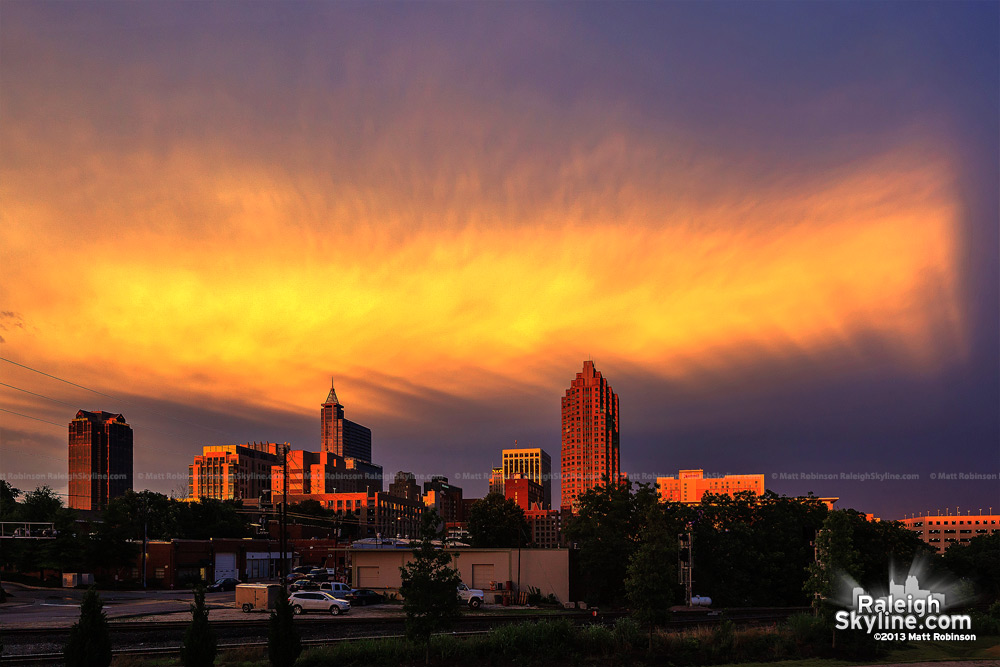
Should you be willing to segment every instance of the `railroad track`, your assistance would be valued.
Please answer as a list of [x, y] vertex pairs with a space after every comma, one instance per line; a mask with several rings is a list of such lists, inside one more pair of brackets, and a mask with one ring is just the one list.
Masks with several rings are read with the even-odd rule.
[[[332, 624], [327, 617], [299, 618], [296, 622], [305, 646], [315, 646], [340, 642], [402, 637], [405, 629], [405, 619], [398, 617], [339, 618]], [[157, 656], [178, 655], [188, 621], [166, 621], [160, 622], [110, 623], [113, 643], [124, 647], [115, 649], [113, 654], [124, 656]], [[10, 649], [26, 645], [45, 645], [50, 650], [0, 656], [1, 664], [57, 664], [63, 661], [62, 653], [51, 650], [65, 643], [69, 628], [14, 628], [3, 630], [3, 643]], [[575, 612], [558, 615], [547, 614], [469, 615], [461, 617], [456, 623], [456, 632], [446, 634], [461, 636], [473, 636], [487, 633], [492, 627], [503, 624], [567, 618], [578, 624], [607, 623], [626, 615], [626, 612], [598, 612], [596, 616], [591, 612]], [[662, 626], [678, 630], [729, 620], [738, 625], [768, 624], [782, 621], [794, 613], [801, 613], [809, 608], [773, 608], [769, 609], [734, 609], [717, 612], [682, 612]], [[267, 646], [267, 616], [258, 618], [212, 621], [211, 625], [216, 632], [220, 650]], [[161, 645], [146, 646], [147, 642]]]

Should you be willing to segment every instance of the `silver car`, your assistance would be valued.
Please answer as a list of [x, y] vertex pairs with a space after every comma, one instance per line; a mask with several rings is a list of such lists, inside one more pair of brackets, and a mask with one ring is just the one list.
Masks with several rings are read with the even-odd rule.
[[333, 615], [337, 615], [350, 611], [351, 606], [349, 602], [334, 597], [330, 593], [322, 591], [310, 591], [306, 592], [296, 592], [291, 594], [288, 599], [294, 614], [300, 614], [309, 611], [327, 612]]

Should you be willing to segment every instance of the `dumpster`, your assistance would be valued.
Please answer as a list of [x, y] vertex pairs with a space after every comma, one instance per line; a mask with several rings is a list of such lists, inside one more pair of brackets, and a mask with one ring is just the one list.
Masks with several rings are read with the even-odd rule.
[[266, 610], [273, 610], [282, 595], [282, 587], [277, 584], [238, 584], [236, 588], [236, 595], [235, 606], [247, 613], [257, 609]]

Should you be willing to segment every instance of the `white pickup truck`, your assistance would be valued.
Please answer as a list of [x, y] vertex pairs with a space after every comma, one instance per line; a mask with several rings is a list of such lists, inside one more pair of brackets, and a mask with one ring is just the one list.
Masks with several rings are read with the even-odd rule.
[[467, 603], [471, 609], [475, 610], [480, 608], [482, 606], [484, 599], [484, 591], [477, 589], [471, 589], [463, 583], [459, 583], [457, 590], [458, 597], [463, 603]]

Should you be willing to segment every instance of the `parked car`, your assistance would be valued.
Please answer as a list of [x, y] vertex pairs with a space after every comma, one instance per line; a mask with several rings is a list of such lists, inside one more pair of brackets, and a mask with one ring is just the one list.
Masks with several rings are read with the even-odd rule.
[[286, 582], [293, 582], [298, 580], [307, 578], [307, 574], [293, 572], [289, 574], [285, 577]]
[[484, 598], [484, 591], [477, 589], [470, 589], [463, 583], [459, 583], [457, 590], [458, 597], [463, 603], [467, 603], [472, 610], [478, 609], [482, 606]]
[[290, 594], [288, 601], [292, 608], [294, 614], [301, 614], [308, 611], [316, 611], [327, 612], [333, 615], [338, 615], [350, 611], [351, 606], [349, 602], [338, 599], [329, 593], [320, 591], [314, 592], [298, 592]]
[[374, 591], [367, 589], [361, 589], [357, 590], [353, 590], [344, 597], [353, 606], [364, 606], [383, 603], [385, 599], [382, 595]]
[[307, 575], [308, 578], [314, 581], [320, 582], [324, 582], [328, 580], [328, 576], [327, 572], [325, 568], [318, 568], [310, 571]]
[[292, 569], [291, 573], [297, 573], [305, 575], [310, 573], [314, 569], [313, 566], [304, 565], [302, 566], [297, 566]]
[[320, 591], [320, 583], [312, 581], [306, 578], [302, 578], [292, 583], [287, 587], [290, 592], [303, 591]]
[[324, 582], [320, 584], [320, 590], [328, 592], [340, 599], [346, 599], [346, 596], [352, 592], [352, 589], [346, 584], [339, 582]]
[[207, 592], [235, 591], [237, 585], [241, 583], [237, 578], [223, 578], [218, 580], [206, 588]]

